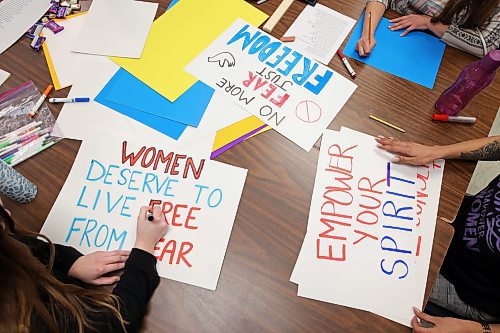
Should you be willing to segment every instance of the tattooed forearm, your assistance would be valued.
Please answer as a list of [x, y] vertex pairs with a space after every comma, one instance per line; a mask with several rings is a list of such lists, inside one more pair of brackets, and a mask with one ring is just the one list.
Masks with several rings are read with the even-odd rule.
[[461, 159], [470, 160], [496, 161], [500, 161], [500, 140], [496, 140], [476, 150], [468, 152], [462, 152], [460, 156]]

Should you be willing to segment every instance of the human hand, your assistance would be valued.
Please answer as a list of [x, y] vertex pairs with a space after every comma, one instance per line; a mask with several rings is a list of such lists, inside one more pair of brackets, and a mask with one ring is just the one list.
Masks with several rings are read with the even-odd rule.
[[405, 16], [399, 17], [395, 19], [388, 21], [395, 24], [388, 27], [391, 31], [395, 31], [399, 30], [406, 29], [400, 36], [402, 37], [406, 35], [410, 32], [414, 30], [427, 30], [431, 24], [431, 16], [423, 15], [412, 14]]
[[442, 158], [441, 147], [439, 146], [428, 146], [407, 141], [379, 136], [375, 139], [378, 143], [378, 148], [387, 151], [396, 155], [392, 161], [398, 163], [417, 165], [424, 165], [435, 160]]
[[[414, 333], [466, 333], [481, 332], [482, 328], [480, 324], [476, 322], [472, 321], [448, 317], [435, 317], [424, 313], [420, 311], [414, 307], [413, 310], [415, 314], [411, 322], [412, 327]], [[424, 327], [420, 325], [419, 319], [426, 321], [434, 325], [431, 327]]]
[[356, 44], [355, 49], [358, 53], [360, 56], [365, 57], [369, 55], [376, 44], [376, 41], [374, 37], [368, 38], [368, 36], [363, 36], [363, 34], [359, 40], [358, 40]]
[[120, 277], [118, 276], [102, 276], [108, 273], [119, 270], [124, 268], [126, 260], [129, 258], [130, 251], [117, 250], [109, 252], [101, 251], [94, 252], [84, 256], [82, 256], [75, 261], [69, 270], [68, 275], [74, 278], [76, 278], [86, 283], [96, 285], [109, 285], [119, 281]]
[[141, 249], [150, 253], [154, 255], [154, 248], [160, 238], [164, 236], [168, 229], [168, 225], [166, 222], [165, 217], [160, 206], [155, 206], [152, 211], [154, 217], [154, 221], [148, 221], [146, 217], [146, 213], [151, 208], [147, 206], [143, 206], [140, 210], [137, 220], [137, 235], [136, 240], [135, 247]]

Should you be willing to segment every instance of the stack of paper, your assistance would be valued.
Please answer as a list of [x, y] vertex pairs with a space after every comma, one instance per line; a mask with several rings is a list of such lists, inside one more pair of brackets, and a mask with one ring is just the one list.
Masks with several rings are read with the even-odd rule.
[[[181, 93], [176, 99], [169, 99], [152, 88], [151, 82], [144, 81], [141, 70], [133, 75], [124, 69], [120, 69], [98, 54], [112, 54], [122, 56], [135, 56], [121, 52], [120, 45], [113, 47], [113, 41], [100, 46], [94, 43], [91, 50], [82, 35], [94, 35], [104, 24], [119, 28], [119, 22], [138, 5], [151, 15], [152, 8], [137, 1], [122, 2], [114, 10], [125, 15], [113, 15], [104, 22], [102, 17], [107, 5], [96, 0], [88, 14], [74, 16], [58, 23], [66, 28], [56, 36], [49, 31], [45, 33], [47, 39], [44, 49], [54, 83], [58, 89], [73, 85], [70, 96], [92, 98], [95, 102], [84, 105], [65, 105], [58, 120], [56, 133], [65, 137], [83, 139], [90, 137], [95, 129], [121, 135], [136, 136], [148, 132], [153, 136], [166, 135], [166, 140], [172, 139], [184, 144], [220, 129], [214, 144], [214, 157], [246, 138], [269, 129], [262, 122], [231, 103], [220, 102], [224, 98], [214, 95], [214, 90], [203, 83], [195, 80], [193, 85], [183, 85]], [[158, 77], [176, 87], [179, 79], [189, 75], [180, 67], [171, 64], [169, 57], [174, 55], [175, 61], [188, 62], [197, 55], [192, 49], [193, 45], [202, 49], [197, 31], [186, 29], [180, 35], [178, 27], [172, 30], [158, 22], [182, 21], [187, 25], [199, 28], [209, 26], [204, 37], [209, 42], [217, 37], [218, 30], [212, 26], [216, 22], [220, 25], [220, 16], [230, 23], [240, 15], [259, 25], [267, 16], [242, 0], [232, 1], [230, 6], [218, 9], [217, 17], [208, 15], [204, 8], [213, 7], [193, 0], [185, 0], [175, 13], [165, 20], [164, 15], [154, 23], [150, 34], [147, 19], [126, 23], [143, 32], [145, 48], [143, 56], [135, 61], [147, 64], [145, 69], [153, 67]], [[163, 62], [149, 64], [151, 52], [160, 57]], [[92, 73], [97, 73], [96, 67], [102, 71], [93, 78], [87, 74], [88, 68], [93, 68]], [[162, 76], [161, 72], [165, 66], [174, 73]], [[161, 54], [158, 49], [166, 45], [172, 48]], [[95, 116], [95, 121], [82, 124], [81, 118], [90, 119]], [[199, 9], [195, 12], [189, 11], [193, 6]], [[133, 45], [142, 45], [136, 38]], [[122, 122], [123, 126], [108, 126]], [[107, 35], [98, 37], [105, 41]], [[118, 62], [127, 60], [119, 57]], [[186, 58], [191, 53], [193, 58]], [[117, 35], [125, 33], [121, 30]], [[135, 49], [129, 46], [127, 50]]]
[[355, 20], [318, 3], [314, 6], [307, 6], [286, 32], [284, 36], [295, 36], [295, 41], [288, 44], [292, 47], [311, 54], [315, 57], [314, 58], [324, 64], [328, 64], [336, 53], [356, 22]]
[[391, 163], [391, 155], [377, 148], [373, 137], [343, 127], [340, 132], [327, 131], [323, 134], [306, 235], [295, 267], [290, 280], [298, 285], [298, 295], [304, 297], [369, 311], [407, 326], [413, 317], [412, 306], [422, 308], [432, 246], [443, 171], [445, 161], [438, 161], [419, 167]]
[[147, 2], [131, 0], [94, 0], [88, 13], [85, 22], [74, 43], [72, 50], [76, 52], [110, 56], [137, 58], [141, 56], [150, 29], [157, 10], [158, 4]]
[[0, 54], [2, 53], [26, 33], [28, 29], [44, 15], [46, 11], [51, 7], [51, 0], [5, 0], [0, 3]]

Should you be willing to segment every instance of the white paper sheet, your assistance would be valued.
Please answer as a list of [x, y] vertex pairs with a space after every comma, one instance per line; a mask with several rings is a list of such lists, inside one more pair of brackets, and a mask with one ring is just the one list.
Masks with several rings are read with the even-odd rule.
[[5, 71], [1, 69], [0, 70], [0, 86], [9, 78], [11, 74], [10, 73]]
[[306, 6], [299, 16], [293, 23], [283, 36], [295, 36], [295, 41], [286, 45], [313, 55], [316, 60], [327, 65], [331, 60], [357, 21], [318, 3], [314, 6]]
[[51, 4], [51, 0], [5, 0], [0, 3], [0, 54], [2, 53], [13, 44], [22, 36], [26, 33], [28, 29], [36, 23], [45, 13], [49, 9]]
[[73, 46], [72, 50], [76, 52], [110, 56], [133, 58], [140, 58], [148, 35], [158, 7], [158, 3], [128, 0], [94, 0], [91, 6], [84, 25]]
[[[69, 175], [41, 231], [56, 243], [71, 245], [85, 254], [99, 250], [131, 249], [135, 243], [137, 215], [141, 206], [151, 205], [151, 200], [162, 207], [170, 228], [154, 249], [158, 260], [157, 268], [160, 276], [209, 289], [215, 290], [248, 170], [205, 159], [191, 153], [189, 148], [177, 149], [155, 142], [122, 140], [101, 132], [101, 134], [83, 142]], [[206, 148], [205, 155], [210, 154], [210, 148]]]
[[323, 136], [306, 236], [291, 278], [292, 281], [299, 284], [297, 295], [369, 311], [408, 326], [413, 316], [412, 306], [422, 307], [432, 246], [444, 165], [444, 161], [438, 161], [427, 166], [417, 167], [390, 163], [390, 155], [377, 148], [373, 137], [344, 128], [340, 132], [326, 131]]
[[358, 86], [325, 66], [290, 48], [271, 36], [239, 19], [238, 19], [192, 62], [185, 69], [186, 71], [229, 98], [236, 104], [260, 119], [305, 150], [309, 151]]
[[58, 22], [58, 24], [64, 27], [64, 30], [56, 34], [48, 29], [44, 29], [43, 35], [46, 39], [43, 48], [52, 78], [56, 90], [62, 89], [72, 85], [80, 66], [83, 61], [88, 61], [101, 57], [95, 55], [72, 52], [71, 48], [78, 36], [88, 14], [83, 13]]

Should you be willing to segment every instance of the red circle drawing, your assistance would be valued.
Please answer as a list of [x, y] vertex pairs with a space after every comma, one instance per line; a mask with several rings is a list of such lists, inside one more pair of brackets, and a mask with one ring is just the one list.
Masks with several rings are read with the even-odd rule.
[[312, 123], [316, 122], [321, 118], [322, 114], [322, 110], [320, 106], [314, 102], [309, 100], [307, 100], [299, 103], [296, 108], [296, 114], [297, 118], [307, 123]]

